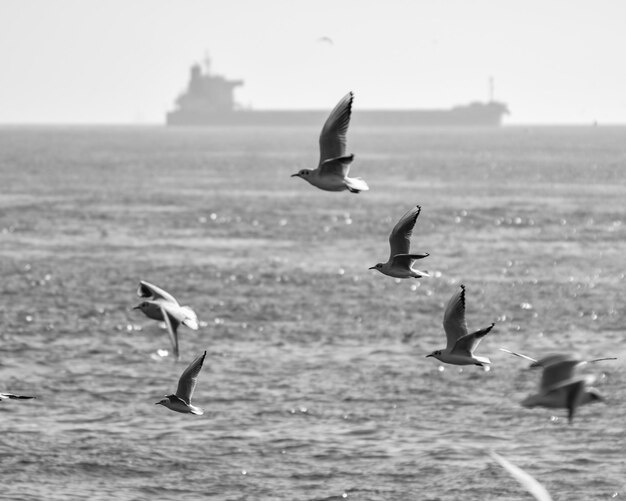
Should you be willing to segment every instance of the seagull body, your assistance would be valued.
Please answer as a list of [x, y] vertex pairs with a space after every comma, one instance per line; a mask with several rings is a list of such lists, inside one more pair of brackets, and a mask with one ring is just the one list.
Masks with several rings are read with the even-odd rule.
[[154, 405], [162, 405], [174, 411], [182, 413], [190, 413], [196, 415], [201, 415], [205, 412], [200, 408], [191, 404], [191, 399], [197, 383], [197, 378], [206, 356], [206, 350], [204, 353], [196, 358], [185, 370], [180, 377], [176, 393], [164, 396], [166, 397]]
[[147, 317], [156, 320], [165, 322], [175, 356], [179, 359], [179, 346], [177, 330], [181, 323], [194, 330], [198, 330], [198, 325], [197, 316], [193, 310], [187, 306], [181, 306], [175, 298], [170, 294], [156, 286], [145, 281], [141, 281], [137, 291], [138, 296], [147, 299], [132, 309], [140, 309]]
[[390, 251], [390, 255], [387, 263], [379, 263], [369, 269], [374, 269], [388, 276], [396, 278], [420, 278], [423, 276], [431, 276], [425, 271], [421, 271], [413, 268], [413, 264], [417, 259], [421, 259], [427, 257], [429, 253], [415, 254], [410, 254], [410, 240], [415, 223], [421, 211], [421, 207], [417, 205], [402, 216], [393, 229], [389, 237]]
[[495, 324], [493, 323], [489, 326], [470, 334], [468, 332], [465, 319], [465, 286], [461, 285], [459, 290], [451, 297], [445, 310], [443, 324], [447, 339], [447, 345], [445, 349], [441, 350], [437, 350], [426, 356], [436, 358], [442, 362], [457, 365], [474, 365], [483, 366], [491, 363], [489, 359], [485, 357], [475, 356], [474, 351], [483, 337], [491, 331]]
[[578, 406], [604, 400], [604, 398], [597, 389], [591, 386], [595, 379], [592, 375], [575, 376], [574, 371], [579, 367], [587, 363], [601, 360], [585, 361], [566, 355], [550, 355], [532, 363], [531, 368], [543, 367], [543, 371], [538, 393], [529, 396], [521, 402], [522, 406], [530, 408], [538, 406], [549, 408], [568, 408], [568, 422], [572, 422]]
[[29, 396], [17, 395], [9, 393], [0, 393], [0, 402], [10, 399], [33, 399], [37, 397]]
[[327, 191], [341, 191], [348, 190], [354, 193], [370, 190], [368, 184], [361, 178], [352, 178], [348, 176], [351, 164], [354, 158], [354, 154], [346, 155], [346, 137], [350, 119], [354, 93], [350, 92], [343, 97], [331, 112], [322, 129], [319, 140], [320, 154], [320, 160], [316, 169], [303, 169], [290, 177], [300, 177], [320, 189]]

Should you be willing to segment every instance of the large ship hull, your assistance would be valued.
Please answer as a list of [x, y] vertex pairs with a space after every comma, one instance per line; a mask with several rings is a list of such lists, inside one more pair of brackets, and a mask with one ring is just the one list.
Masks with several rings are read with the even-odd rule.
[[[503, 115], [508, 113], [506, 105], [496, 102], [474, 103], [464, 106], [459, 106], [449, 109], [417, 110], [360, 110], [354, 113], [352, 119], [354, 124], [365, 126], [469, 127], [495, 127], [501, 125]], [[328, 111], [308, 110], [239, 110], [224, 112], [205, 112], [195, 109], [178, 109], [167, 114], [166, 121], [168, 126], [322, 126], [328, 115]]]

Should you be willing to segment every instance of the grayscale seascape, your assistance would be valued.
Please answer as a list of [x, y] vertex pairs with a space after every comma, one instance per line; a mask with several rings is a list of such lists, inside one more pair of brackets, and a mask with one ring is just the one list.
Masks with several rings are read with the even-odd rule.
[[[112, 499], [241, 500], [527, 500], [530, 496], [488, 456], [493, 449], [538, 479], [557, 500], [622, 499], [626, 494], [626, 350], [625, 346], [626, 282], [626, 158], [624, 127], [514, 127], [475, 129], [360, 128], [356, 111], [347, 149], [356, 155], [351, 174], [365, 178], [373, 190], [359, 194], [322, 192], [290, 174], [317, 165], [319, 126], [298, 128], [26, 127], [4, 127], [0, 130], [1, 346], [0, 372], [1, 390], [37, 396], [37, 400], [0, 403], [1, 499], [22, 500]], [[586, 358], [619, 357], [584, 368], [607, 401], [579, 408], [571, 426], [565, 409], [523, 408], [518, 402], [537, 389], [540, 373], [527, 370], [528, 362], [499, 351], [500, 346], [537, 358], [548, 353], [576, 353]], [[497, 323], [477, 351], [492, 360], [492, 368], [445, 366], [425, 354], [445, 346], [442, 320], [445, 303], [462, 282], [467, 288], [467, 320], [470, 331]], [[181, 360], [162, 354], [171, 347], [164, 327], [135, 311], [137, 283], [143, 279], [162, 286], [199, 314], [200, 330], [179, 329]], [[418, 265], [433, 277], [396, 281], [367, 268], [388, 258], [388, 234], [399, 217], [417, 203], [423, 207], [412, 237], [412, 250], [431, 254]], [[153, 403], [174, 390], [182, 370], [205, 349], [207, 355], [194, 397], [204, 416], [175, 414]]]

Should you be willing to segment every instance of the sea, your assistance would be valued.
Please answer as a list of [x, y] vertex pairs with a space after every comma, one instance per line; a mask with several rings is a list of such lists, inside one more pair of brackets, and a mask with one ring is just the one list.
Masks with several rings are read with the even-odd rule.
[[[351, 127], [347, 151], [356, 154], [350, 175], [364, 177], [372, 190], [358, 194], [321, 191], [290, 174], [317, 166], [319, 128], [195, 128], [75, 126], [2, 126], [0, 134], [0, 391], [37, 397], [0, 402], [0, 498], [10, 500], [264, 500], [297, 501], [364, 500], [529, 500], [532, 496], [489, 455], [492, 450], [536, 478], [557, 501], [626, 499], [626, 128], [602, 126], [450, 129]], [[579, 407], [570, 425], [566, 409], [524, 408], [519, 402], [539, 389], [540, 371], [500, 347], [537, 359], [552, 353], [618, 359], [582, 365], [577, 372], [592, 375], [604, 401]], [[466, 288], [466, 319], [470, 332], [496, 323], [475, 352], [491, 359], [491, 367], [445, 365], [425, 355], [446, 346], [442, 323], [445, 304], [463, 283]], [[200, 330], [179, 327], [181, 360], [173, 358], [165, 326], [134, 309], [140, 279], [158, 285], [197, 312]], [[422, 208], [411, 239], [413, 251], [430, 253], [416, 264], [432, 276], [419, 279], [393, 279], [368, 268], [389, 258], [388, 234], [401, 216], [416, 204]], [[178, 379], [191, 360], [207, 350], [192, 402], [206, 411], [203, 416], [175, 413], [154, 403], [176, 390]]]

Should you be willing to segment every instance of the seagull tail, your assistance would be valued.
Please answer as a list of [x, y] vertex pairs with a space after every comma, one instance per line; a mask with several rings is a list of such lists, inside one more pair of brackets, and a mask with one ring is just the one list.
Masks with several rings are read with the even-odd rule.
[[346, 186], [349, 191], [354, 193], [358, 193], [362, 191], [367, 191], [370, 189], [366, 182], [360, 177], [356, 178], [352, 178], [346, 177], [344, 182]]

